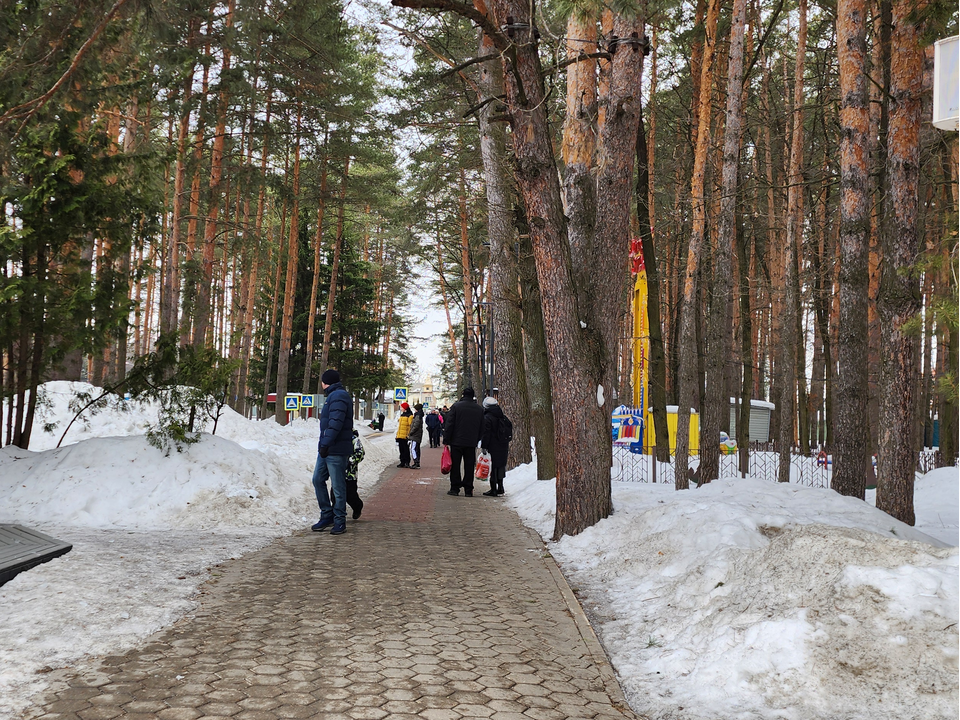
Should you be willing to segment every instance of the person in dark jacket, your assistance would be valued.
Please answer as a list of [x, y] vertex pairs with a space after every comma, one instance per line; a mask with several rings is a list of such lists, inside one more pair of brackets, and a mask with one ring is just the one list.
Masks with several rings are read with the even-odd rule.
[[377, 417], [378, 423], [378, 428], [381, 433], [384, 429], [385, 416], [384, 413], [380, 412]]
[[449, 446], [452, 464], [450, 475], [451, 490], [447, 491], [449, 495], [459, 495], [459, 490], [463, 488], [465, 496], [469, 497], [473, 496], [474, 476], [474, 468], [476, 460], [476, 449], [481, 437], [483, 426], [483, 410], [475, 399], [475, 393], [472, 387], [468, 387], [463, 390], [461, 399], [453, 405], [444, 417], [444, 445]]
[[409, 466], [415, 470], [420, 468], [420, 459], [423, 430], [423, 405], [417, 402], [414, 406], [415, 412], [411, 421], [410, 428], [407, 436], [412, 464]]
[[427, 428], [430, 441], [430, 447], [433, 448], [439, 447], [440, 443], [441, 423], [440, 418], [436, 410], [433, 410], [429, 413], [425, 415], [424, 422]]
[[[346, 471], [349, 458], [354, 453], [353, 432], [352, 400], [340, 381], [340, 375], [336, 370], [328, 369], [321, 375], [321, 384], [326, 398], [320, 414], [320, 436], [318, 446], [318, 457], [312, 479], [320, 511], [320, 519], [311, 529], [319, 532], [330, 528], [330, 534], [341, 535], [346, 529]], [[329, 477], [334, 498], [332, 506], [326, 482]]]
[[503, 481], [505, 476], [509, 444], [503, 429], [506, 418], [496, 398], [486, 397], [482, 403], [484, 411], [481, 447], [489, 453], [491, 458], [490, 483], [490, 490], [482, 494], [486, 496], [499, 496], [504, 494]]

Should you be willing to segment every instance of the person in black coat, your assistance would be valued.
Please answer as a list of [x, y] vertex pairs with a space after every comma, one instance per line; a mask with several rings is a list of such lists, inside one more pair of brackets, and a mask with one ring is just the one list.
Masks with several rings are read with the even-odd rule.
[[[346, 472], [348, 461], [354, 451], [353, 438], [353, 410], [351, 397], [344, 387], [337, 370], [329, 369], [321, 375], [321, 384], [326, 398], [320, 414], [320, 436], [318, 446], [318, 455], [312, 480], [320, 509], [320, 520], [310, 528], [317, 532], [329, 530], [332, 535], [339, 535], [345, 531], [346, 492]], [[329, 478], [334, 500], [332, 504], [326, 482]]]
[[441, 424], [439, 416], [436, 410], [432, 410], [424, 417], [424, 423], [427, 428], [430, 441], [430, 447], [433, 448], [439, 447], [440, 443], [440, 438]]
[[496, 398], [488, 397], [483, 400], [483, 430], [481, 440], [481, 447], [489, 453], [491, 458], [490, 483], [490, 490], [482, 494], [486, 496], [499, 496], [504, 494], [503, 480], [505, 476], [509, 446], [509, 440], [507, 440], [503, 429], [505, 416]]
[[475, 399], [475, 393], [472, 387], [468, 387], [463, 390], [461, 399], [453, 405], [444, 417], [444, 445], [449, 446], [452, 464], [449, 495], [459, 495], [459, 490], [463, 488], [465, 496], [472, 497], [474, 484], [474, 468], [476, 460], [476, 449], [481, 437], [483, 426], [483, 410]]

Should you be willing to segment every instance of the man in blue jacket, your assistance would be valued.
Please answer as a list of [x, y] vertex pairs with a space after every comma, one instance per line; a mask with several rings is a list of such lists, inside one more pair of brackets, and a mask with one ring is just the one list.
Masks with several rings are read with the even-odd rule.
[[[330, 535], [344, 534], [346, 526], [346, 472], [349, 458], [353, 451], [353, 415], [352, 400], [340, 381], [340, 375], [336, 370], [328, 369], [321, 375], [321, 384], [326, 398], [320, 414], [320, 435], [318, 447], [318, 457], [312, 479], [320, 511], [320, 520], [310, 528], [314, 531], [324, 531], [330, 528]], [[326, 482], [329, 476], [334, 497], [332, 508]]]

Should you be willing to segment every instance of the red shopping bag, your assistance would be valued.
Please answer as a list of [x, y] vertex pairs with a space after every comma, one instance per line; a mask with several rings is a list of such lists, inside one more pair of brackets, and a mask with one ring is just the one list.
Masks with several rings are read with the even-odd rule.
[[452, 468], [452, 461], [449, 446], [445, 445], [442, 452], [441, 461], [441, 472], [445, 475], [450, 473]]
[[489, 454], [483, 452], [478, 456], [474, 471], [474, 476], [477, 480], [486, 481], [489, 479], [491, 467], [491, 460]]

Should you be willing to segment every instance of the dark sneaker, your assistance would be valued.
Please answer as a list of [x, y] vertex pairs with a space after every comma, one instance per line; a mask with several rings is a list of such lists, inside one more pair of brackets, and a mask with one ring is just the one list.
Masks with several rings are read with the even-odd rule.
[[498, 493], [495, 490], [492, 490], [482, 493], [483, 496], [495, 497]]
[[459, 490], [454, 490], [452, 489], [447, 492], [448, 495], [454, 496], [458, 496], [459, 494]]
[[409, 467], [409, 465], [404, 463], [401, 463], [396, 466], [398, 468], [405, 468]]
[[359, 506], [353, 509], [352, 519], [356, 520], [360, 518], [362, 511], [363, 506], [362, 502]]
[[420, 464], [418, 461], [411, 466], [411, 469], [420, 469]]
[[326, 520], [320, 519], [318, 522], [311, 526], [311, 530], [317, 532], [324, 531], [330, 527], [334, 524], [334, 520], [330, 519]]
[[465, 491], [464, 495], [467, 497], [473, 497], [473, 493], [472, 490], [465, 490]]
[[346, 522], [340, 522], [334, 523], [330, 533], [332, 535], [338, 535], [343, 534], [346, 530]]

